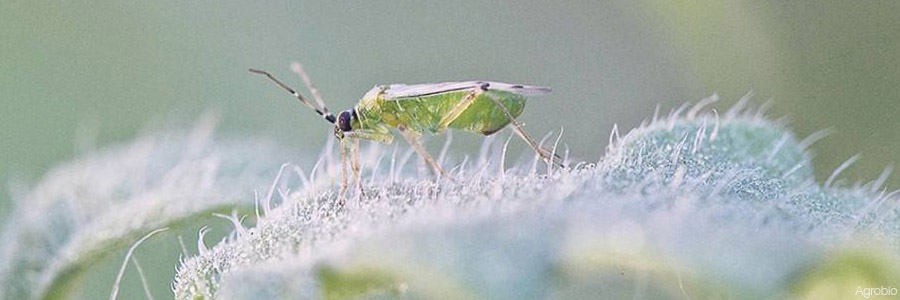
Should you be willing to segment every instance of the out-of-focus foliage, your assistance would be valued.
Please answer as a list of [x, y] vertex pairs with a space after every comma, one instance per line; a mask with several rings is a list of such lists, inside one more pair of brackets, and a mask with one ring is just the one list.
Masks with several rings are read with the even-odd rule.
[[[117, 256], [139, 237], [157, 228], [170, 227], [174, 229], [209, 225], [211, 213], [229, 213], [236, 209], [246, 215], [253, 212], [254, 189], [262, 189], [285, 155], [270, 142], [251, 139], [223, 141], [212, 138], [212, 124], [205, 122], [188, 133], [180, 131], [147, 135], [130, 144], [99, 152], [55, 168], [28, 194], [17, 200], [16, 207], [0, 236], [0, 299], [68, 299], [85, 291], [93, 292], [94, 297], [108, 293], [114, 277], [105, 277], [100, 286], [86, 287], [83, 282], [91, 274], [97, 274], [105, 260], [122, 260]], [[138, 257], [157, 259], [165, 257], [171, 259], [181, 251], [166, 252], [151, 248]], [[170, 266], [146, 263], [150, 275], [160, 277], [172, 271]], [[175, 241], [175, 235], [162, 234], [170, 241]]]

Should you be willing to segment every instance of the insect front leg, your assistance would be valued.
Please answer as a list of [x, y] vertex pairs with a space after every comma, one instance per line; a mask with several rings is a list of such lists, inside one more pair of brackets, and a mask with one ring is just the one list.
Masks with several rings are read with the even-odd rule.
[[359, 151], [360, 146], [359, 139], [351, 139], [349, 147], [349, 151], [350, 165], [353, 175], [353, 179], [355, 183], [358, 192], [358, 196], [363, 196], [363, 191], [362, 187], [360, 162]]
[[552, 154], [538, 145], [532, 137], [525, 132], [522, 126], [502, 103], [501, 101], [490, 94], [486, 94], [504, 113], [509, 119], [515, 133], [534, 149], [534, 151], [547, 161], [565, 169], [567, 166], [561, 161], [562, 159], [557, 155]]
[[343, 139], [348, 140], [350, 167], [353, 173], [353, 178], [359, 196], [364, 196], [364, 191], [362, 187], [359, 147], [359, 141], [362, 139], [388, 144], [392, 143], [394, 137], [389, 133], [371, 130], [353, 130], [355, 131], [342, 132]]
[[391, 144], [394, 137], [389, 133], [367, 130], [353, 130], [355, 131], [345, 132], [343, 134], [345, 138], [358, 139], [363, 139], [377, 142], [385, 144]]
[[434, 159], [425, 149], [421, 144], [419, 140], [419, 135], [415, 132], [409, 130], [402, 126], [397, 128], [400, 133], [404, 138], [414, 149], [430, 166], [433, 170], [436, 175], [446, 178], [455, 183], [455, 181]]
[[338, 198], [338, 206], [342, 208], [345, 204], [345, 198], [347, 189], [349, 185], [347, 173], [347, 166], [348, 162], [347, 153], [347, 141], [342, 137], [339, 142], [339, 146], [341, 165], [341, 187]]

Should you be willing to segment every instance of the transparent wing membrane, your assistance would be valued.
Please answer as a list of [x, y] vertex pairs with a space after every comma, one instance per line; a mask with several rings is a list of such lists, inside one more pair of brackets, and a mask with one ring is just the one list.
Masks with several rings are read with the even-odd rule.
[[548, 87], [534, 86], [485, 81], [469, 81], [465, 82], [451, 82], [423, 84], [394, 84], [388, 85], [384, 92], [387, 99], [412, 98], [439, 94], [452, 92], [467, 91], [479, 88], [483, 84], [488, 83], [488, 90], [496, 90], [508, 92], [526, 96], [538, 96], [547, 94], [552, 90]]

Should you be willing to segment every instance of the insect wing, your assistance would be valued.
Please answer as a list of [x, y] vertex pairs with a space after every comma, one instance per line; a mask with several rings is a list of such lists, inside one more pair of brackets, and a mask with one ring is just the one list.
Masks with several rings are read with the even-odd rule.
[[477, 81], [469, 81], [467, 82], [452, 82], [425, 84], [413, 84], [409, 85], [403, 84], [395, 84], [389, 85], [385, 92], [386, 98], [391, 99], [413, 98], [460, 91], [474, 90], [486, 83], [488, 84], [488, 90], [496, 90], [509, 92], [525, 96], [533, 96], [544, 95], [550, 92], [550, 88], [546, 87], [532, 86], [513, 84], [495, 82]]
[[497, 90], [504, 91], [517, 94], [524, 96], [539, 96], [548, 94], [551, 92], [551, 88], [547, 87], [537, 86], [533, 86], [516, 84], [512, 84], [496, 82], [488, 82], [490, 85], [488, 89], [491, 90]]
[[476, 82], [473, 81], [469, 82], [450, 82], [440, 83], [418, 84], [390, 84], [385, 92], [385, 96], [390, 99], [403, 98], [409, 98], [426, 96], [444, 93], [473, 89], [477, 87]]

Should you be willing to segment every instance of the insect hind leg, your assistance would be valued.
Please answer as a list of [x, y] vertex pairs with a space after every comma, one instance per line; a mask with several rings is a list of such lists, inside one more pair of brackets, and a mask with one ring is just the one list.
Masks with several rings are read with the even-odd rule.
[[439, 123], [436, 132], [442, 132], [446, 130], [452, 122], [456, 120], [464, 111], [474, 103], [474, 100], [481, 96], [485, 91], [484, 87], [471, 91], [464, 96], [457, 105], [452, 108], [451, 111], [444, 115], [441, 119]]
[[535, 141], [523, 128], [523, 127], [502, 103], [501, 101], [489, 93], [485, 94], [500, 108], [509, 119], [513, 131], [528, 144], [532, 147], [534, 151], [540, 155], [544, 159], [562, 168], [567, 168], [567, 167], [559, 156], [550, 152], [538, 145]]

